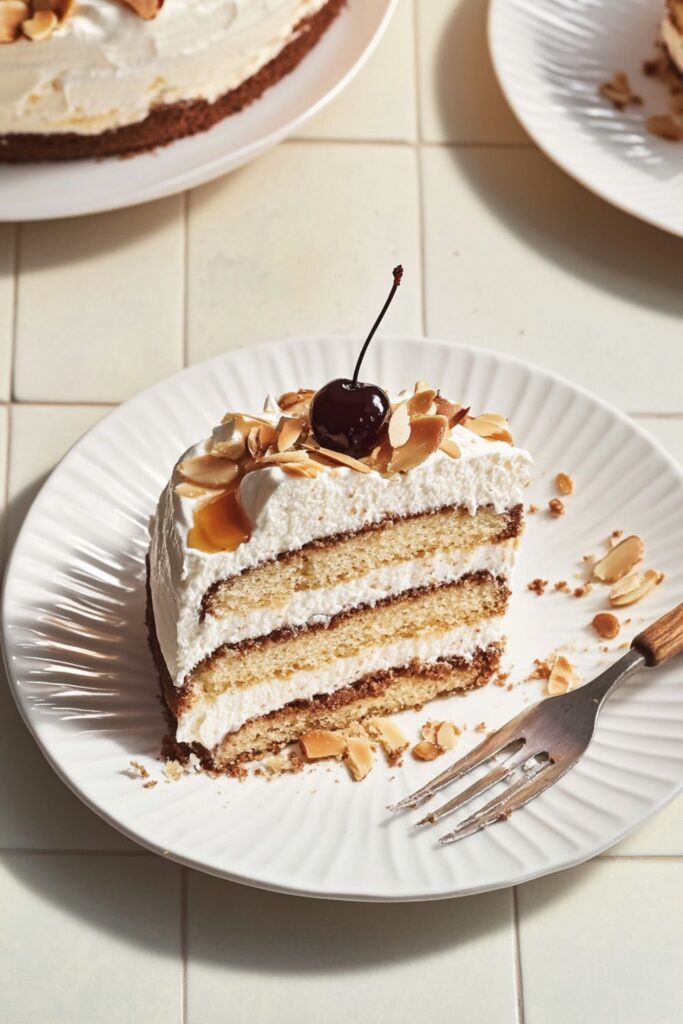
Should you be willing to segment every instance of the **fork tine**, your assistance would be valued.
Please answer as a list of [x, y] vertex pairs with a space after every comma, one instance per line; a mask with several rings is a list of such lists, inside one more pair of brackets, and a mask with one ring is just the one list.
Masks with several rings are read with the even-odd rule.
[[509, 786], [505, 792], [492, 800], [477, 812], [465, 819], [452, 831], [439, 838], [439, 842], [444, 845], [456, 842], [473, 834], [502, 819], [506, 819], [514, 812], [539, 795], [565, 773], [569, 765], [561, 765], [551, 760], [542, 764], [530, 779], [526, 777]]
[[[486, 792], [499, 782], [503, 781], [523, 766], [534, 754], [524, 749], [527, 744], [520, 743], [517, 748], [506, 761], [498, 765], [485, 775], [443, 805], [427, 815], [412, 827], [419, 828], [429, 824], [434, 824], [441, 819], [457, 810], [476, 797]], [[522, 756], [517, 758], [512, 755], [522, 749]]]
[[414, 808], [428, 799], [441, 789], [453, 782], [458, 780], [512, 743], [523, 741], [523, 736], [519, 731], [522, 724], [536, 705], [526, 709], [501, 728], [487, 737], [478, 745], [431, 781], [415, 792], [387, 808], [392, 811], [407, 808]]

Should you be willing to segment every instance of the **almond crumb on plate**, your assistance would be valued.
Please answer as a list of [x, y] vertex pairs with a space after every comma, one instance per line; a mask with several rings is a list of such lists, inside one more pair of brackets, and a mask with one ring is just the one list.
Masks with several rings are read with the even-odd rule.
[[399, 727], [391, 720], [387, 718], [373, 718], [367, 721], [368, 730], [371, 736], [377, 739], [384, 750], [391, 765], [398, 764], [402, 753], [409, 747], [409, 742]]
[[621, 71], [616, 71], [608, 81], [601, 83], [598, 90], [600, 96], [609, 101], [620, 112], [629, 106], [640, 106], [643, 102], [642, 97], [633, 92], [627, 75]]
[[560, 498], [552, 498], [548, 503], [548, 508], [551, 515], [556, 518], [565, 514], [565, 507]]
[[349, 736], [347, 740], [347, 748], [344, 759], [355, 781], [362, 781], [368, 774], [373, 766], [373, 750], [370, 741], [366, 738], [358, 736]]
[[130, 768], [135, 775], [140, 778], [145, 779], [149, 778], [149, 773], [147, 769], [140, 762], [132, 759], [129, 763]]
[[426, 740], [422, 740], [415, 745], [412, 749], [412, 755], [419, 760], [431, 761], [438, 757], [442, 752], [436, 744]]
[[620, 632], [620, 624], [618, 619], [613, 614], [606, 612], [596, 613], [592, 621], [592, 626], [601, 638], [611, 639], [615, 638]]
[[549, 675], [547, 686], [547, 691], [548, 695], [553, 696], [559, 695], [567, 692], [575, 688], [581, 682], [574, 668], [567, 658], [563, 655], [558, 655], [555, 660]]
[[314, 760], [331, 757], [340, 757], [347, 751], [347, 741], [344, 735], [339, 732], [319, 729], [310, 731], [300, 737], [299, 742], [304, 755], [309, 760]]
[[175, 782], [180, 780], [184, 773], [183, 765], [177, 760], [167, 760], [162, 768], [162, 772], [167, 782]]
[[613, 583], [621, 579], [628, 574], [633, 567], [642, 559], [644, 552], [644, 543], [638, 535], [630, 535], [622, 540], [609, 550], [593, 567], [593, 575], [602, 582]]
[[542, 596], [544, 593], [549, 581], [537, 578], [527, 584], [527, 589], [532, 592], [536, 593], [538, 596]]
[[558, 491], [561, 495], [566, 496], [572, 494], [574, 489], [574, 483], [572, 477], [565, 473], [561, 472], [555, 476], [555, 483]]
[[610, 591], [609, 598], [610, 604], [618, 607], [630, 605], [639, 601], [646, 596], [660, 584], [664, 578], [664, 574], [653, 570], [648, 570], [644, 573], [635, 573], [617, 582]]

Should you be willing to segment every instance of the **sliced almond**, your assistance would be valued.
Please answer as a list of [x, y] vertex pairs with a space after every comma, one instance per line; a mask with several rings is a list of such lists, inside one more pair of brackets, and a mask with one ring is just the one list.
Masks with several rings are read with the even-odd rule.
[[178, 466], [179, 473], [189, 482], [208, 488], [222, 488], [228, 486], [236, 479], [240, 472], [239, 467], [234, 461], [209, 455], [195, 457], [185, 461]]
[[367, 725], [370, 734], [379, 740], [383, 748], [388, 755], [397, 755], [407, 749], [409, 742], [399, 727], [391, 720], [387, 718], [375, 718], [368, 720]]
[[457, 403], [452, 402], [437, 394], [434, 402], [437, 414], [446, 416], [449, 421], [449, 425], [451, 428], [466, 419], [470, 411], [469, 407], [465, 407]]
[[620, 633], [620, 624], [618, 619], [613, 614], [606, 612], [596, 613], [591, 624], [600, 637], [607, 639], [613, 639]]
[[679, 142], [683, 140], [683, 125], [669, 114], [649, 116], [646, 121], [646, 128], [652, 134], [667, 141]]
[[639, 601], [652, 591], [664, 579], [663, 574], [652, 570], [648, 570], [644, 573], [635, 573], [616, 583], [610, 591], [609, 600], [611, 605], [621, 607], [633, 604]]
[[285, 474], [296, 477], [307, 478], [313, 478], [319, 475], [323, 470], [319, 467], [310, 459], [307, 463], [291, 462], [279, 463], [278, 468], [282, 470]]
[[432, 744], [436, 744], [436, 731], [439, 723], [435, 721], [426, 721], [421, 727], [421, 735], [423, 739]]
[[547, 693], [552, 696], [563, 694], [575, 688], [580, 683], [580, 679], [568, 659], [563, 655], [558, 655], [555, 660], [551, 670], [547, 685]]
[[284, 452], [292, 448], [297, 442], [302, 434], [304, 426], [304, 420], [301, 418], [287, 418], [283, 417], [278, 426], [275, 444], [278, 452]]
[[328, 730], [311, 730], [300, 737], [299, 742], [305, 757], [309, 760], [313, 760], [330, 757], [341, 757], [347, 750], [347, 741], [342, 733]]
[[163, 4], [164, 0], [124, 0], [137, 14], [146, 19], [151, 19], [156, 17]]
[[513, 445], [513, 439], [506, 419], [498, 414], [492, 413], [485, 413], [473, 418], [469, 417], [463, 421], [463, 426], [484, 439], [492, 441], [502, 441]]
[[612, 583], [622, 579], [642, 559], [644, 552], [644, 543], [638, 535], [629, 535], [612, 548], [593, 566], [593, 573], [599, 581]]
[[349, 736], [347, 739], [347, 748], [345, 756], [345, 760], [350, 771], [353, 777], [356, 781], [360, 781], [365, 778], [373, 767], [373, 753], [372, 746], [368, 739], [360, 736]]
[[413, 756], [420, 760], [429, 761], [436, 759], [443, 751], [435, 744], [427, 740], [423, 740], [417, 744], [412, 749]]
[[318, 447], [304, 441], [305, 447], [310, 449], [315, 452], [321, 454], [330, 461], [347, 467], [359, 472], [366, 473], [371, 472], [371, 467], [362, 462], [345, 453], [335, 451], [322, 447]]
[[268, 393], [264, 402], [263, 412], [268, 415], [272, 415], [278, 418], [281, 411], [276, 399], [271, 393]]
[[436, 745], [444, 750], [451, 750], [456, 746], [458, 739], [458, 733], [452, 722], [445, 721], [438, 724], [436, 731]]
[[294, 392], [286, 392], [279, 396], [277, 400], [279, 409], [293, 416], [307, 415], [310, 403], [315, 393], [313, 389], [300, 389]]
[[28, 4], [20, 0], [4, 0], [0, 5], [0, 44], [14, 43], [19, 35], [22, 24], [30, 17], [30, 10]]
[[262, 461], [262, 465], [276, 465], [281, 464], [308, 463], [310, 460], [307, 452], [300, 450], [292, 450], [283, 452], [271, 452], [264, 456]]
[[427, 391], [431, 390], [429, 384], [422, 380], [418, 380], [414, 387], [414, 395]]
[[388, 431], [388, 436], [389, 442], [393, 448], [398, 448], [406, 444], [410, 436], [410, 419], [407, 402], [401, 402], [393, 411], [389, 422]]
[[574, 487], [573, 479], [567, 473], [559, 473], [556, 475], [555, 482], [556, 486], [559, 493], [565, 496], [572, 494]]
[[22, 23], [22, 31], [25, 36], [33, 41], [38, 42], [47, 39], [59, 25], [59, 21], [55, 12], [51, 10], [44, 10], [35, 12], [32, 17]]
[[175, 486], [174, 491], [178, 496], [191, 499], [195, 499], [203, 496], [207, 494], [207, 490], [204, 488], [188, 482], [180, 482]]
[[238, 427], [234, 417], [224, 421], [213, 429], [209, 445], [209, 449], [212, 454], [231, 459], [239, 462], [246, 454], [246, 436]]
[[390, 473], [406, 472], [416, 467], [422, 463], [439, 448], [444, 439], [448, 424], [446, 417], [438, 415], [431, 416], [417, 416], [410, 422], [410, 436], [407, 442], [399, 448], [395, 449], [388, 467]]
[[445, 438], [440, 445], [440, 450], [444, 451], [449, 456], [454, 459], [460, 458], [461, 454], [461, 449], [453, 439]]
[[411, 418], [418, 415], [434, 414], [437, 411], [434, 403], [437, 393], [435, 390], [425, 386], [408, 399], [406, 403], [408, 412]]

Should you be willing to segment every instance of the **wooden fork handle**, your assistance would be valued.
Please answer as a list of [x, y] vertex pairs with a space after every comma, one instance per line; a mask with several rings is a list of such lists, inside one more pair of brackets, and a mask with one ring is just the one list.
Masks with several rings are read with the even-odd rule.
[[635, 637], [631, 646], [643, 654], [649, 667], [660, 665], [676, 655], [683, 652], [683, 602], [667, 613]]

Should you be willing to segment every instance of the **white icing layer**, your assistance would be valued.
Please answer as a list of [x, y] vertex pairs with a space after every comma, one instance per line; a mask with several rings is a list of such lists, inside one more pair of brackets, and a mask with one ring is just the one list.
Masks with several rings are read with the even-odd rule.
[[[204, 592], [214, 583], [322, 537], [358, 530], [389, 515], [406, 516], [449, 505], [461, 505], [474, 514], [479, 506], [491, 505], [499, 512], [521, 503], [530, 473], [531, 458], [527, 452], [502, 442], [485, 441], [464, 427], [455, 427], [450, 434], [461, 448], [461, 458], [454, 459], [439, 450], [410, 472], [385, 478], [376, 472], [364, 474], [343, 467], [310, 479], [288, 476], [276, 467], [251, 472], [243, 479], [240, 492], [243, 508], [254, 526], [251, 537], [234, 551], [209, 554], [186, 547], [195, 503], [175, 494], [174, 487], [178, 480], [177, 469], [162, 495], [151, 527], [150, 572], [153, 606], [159, 643], [174, 684], [181, 686], [187, 670]], [[203, 443], [192, 448], [179, 460], [204, 451]]]
[[470, 661], [478, 650], [502, 639], [502, 617], [494, 617], [475, 627], [461, 626], [440, 634], [420, 639], [407, 639], [388, 645], [365, 649], [357, 656], [337, 660], [322, 671], [298, 672], [286, 679], [268, 680], [256, 685], [223, 693], [211, 701], [198, 702], [181, 714], [178, 721], [177, 738], [179, 742], [197, 742], [212, 750], [227, 734], [234, 731], [250, 719], [277, 709], [294, 700], [307, 699], [321, 693], [331, 693], [352, 683], [367, 674], [407, 665], [414, 659], [428, 663], [444, 657], [460, 657]]
[[661, 26], [661, 32], [662, 38], [671, 59], [678, 69], [683, 73], [683, 34], [668, 16], [663, 19]]
[[277, 608], [264, 606], [247, 615], [221, 619], [208, 615], [201, 621], [196, 617], [178, 640], [177, 675], [182, 679], [205, 657], [222, 644], [239, 642], [247, 638], [266, 635], [279, 628], [321, 623], [326, 623], [339, 612], [362, 605], [373, 605], [384, 597], [396, 595], [407, 590], [454, 581], [465, 573], [486, 570], [497, 576], [508, 576], [514, 559], [515, 540], [496, 544], [481, 545], [470, 552], [440, 552], [428, 558], [411, 560], [374, 570], [362, 576], [334, 587], [305, 590], [294, 595], [288, 602]]
[[157, 18], [145, 21], [120, 0], [78, 0], [72, 16], [48, 39], [36, 43], [23, 39], [9, 45], [0, 45], [0, 134], [23, 132], [47, 134], [70, 132], [89, 135], [143, 120], [154, 106], [198, 99], [213, 102], [255, 74], [295, 37], [297, 23], [321, 9], [327, 0], [167, 0]]

